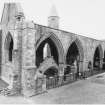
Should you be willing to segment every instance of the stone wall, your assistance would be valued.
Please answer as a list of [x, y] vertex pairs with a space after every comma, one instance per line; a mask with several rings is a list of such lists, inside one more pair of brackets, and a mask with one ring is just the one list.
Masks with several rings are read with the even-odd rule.
[[[20, 34], [19, 31], [20, 33], [20, 28], [19, 23], [21, 23], [18, 19], [17, 21], [17, 17], [16, 17], [19, 13], [21, 9], [19, 9], [19, 5], [18, 5], [15, 3], [5, 3], [3, 12], [1, 22], [0, 26], [1, 24], [2, 36], [2, 42], [1, 40], [2, 44], [1, 43], [2, 47], [1, 46], [0, 48], [2, 48], [2, 52], [1, 50], [2, 56], [2, 60], [0, 61], [2, 61], [1, 65], [2, 67], [1, 74], [1, 78], [5, 80], [9, 85], [8, 89], [9, 88], [10, 88], [18, 92], [19, 93], [20, 93], [21, 87], [21, 76], [20, 61], [20, 40], [18, 39]], [[8, 33], [10, 34], [13, 40], [13, 44], [12, 57], [12, 61], [9, 61], [8, 56], [6, 56], [8, 53], [6, 47], [7, 46], [6, 43], [6, 39], [8, 35]], [[20, 18], [21, 21], [21, 16]], [[18, 15], [20, 16], [22, 15]], [[21, 12], [22, 14], [22, 11]]]
[[[81, 62], [80, 71], [87, 71], [88, 69], [88, 67], [87, 67], [90, 60], [93, 64], [93, 57], [96, 47], [100, 45], [102, 46], [102, 52], [103, 52], [105, 48], [104, 47], [104, 42], [90, 38], [82, 36], [72, 33], [64, 31], [51, 28], [39, 25], [36, 25], [37, 29], [36, 36], [38, 38], [37, 41], [38, 43], [39, 39], [43, 38], [41, 37], [47, 34], [44, 34], [49, 32], [50, 34], [51, 32], [56, 36], [57, 36], [62, 44], [64, 52], [64, 56], [66, 56], [68, 49], [72, 43], [73, 42], [76, 40], [79, 40], [83, 48], [84, 58], [83, 57], [83, 62]], [[66, 59], [65, 58], [64, 63], [66, 63]], [[103, 54], [102, 55], [103, 57]]]
[[[36, 51], [38, 47], [39, 44], [47, 38], [51, 38], [55, 44], [58, 50], [59, 56], [59, 65], [58, 63], [59, 69], [59, 75], [64, 75], [64, 69], [66, 66], [66, 57], [68, 49], [73, 42], [75, 41], [80, 52], [81, 57], [80, 60], [81, 60], [79, 68], [80, 70], [80, 72], [88, 71], [88, 64], [90, 60], [93, 64], [93, 58], [96, 47], [99, 46], [101, 54], [101, 58], [105, 57], [104, 56], [105, 46], [105, 42], [82, 36], [72, 33], [57, 29], [55, 29], [48, 27], [36, 24], [30, 21], [28, 22], [27, 23], [24, 19], [24, 14], [21, 10], [17, 4], [13, 3], [14, 4], [9, 4], [7, 3], [4, 7], [3, 18], [2, 16], [0, 35], [0, 64], [2, 69], [1, 72], [1, 78], [8, 82], [8, 84], [12, 86], [12, 88], [13, 88], [19, 91], [26, 96], [31, 96], [36, 94], [35, 86], [37, 85], [34, 79], [34, 77], [37, 71], [36, 62]], [[14, 44], [13, 49], [13, 60], [12, 62], [8, 62], [6, 59], [6, 53], [7, 53], [5, 49], [5, 41], [6, 37], [8, 34], [8, 32], [10, 32], [13, 39]], [[2, 39], [1, 36], [1, 29], [2, 31]], [[100, 67], [102, 65], [102, 61], [101, 60], [101, 64]], [[8, 19], [9, 17], [9, 21]]]
[[21, 73], [22, 77], [22, 94], [24, 94], [26, 96], [31, 96], [35, 94], [35, 85], [34, 76], [36, 71], [34, 70], [36, 69], [35, 64], [35, 45], [34, 47], [35, 43], [35, 32], [36, 32], [34, 28], [34, 24], [31, 22], [26, 22], [26, 24], [25, 22], [23, 26], [22, 37], [22, 75]]

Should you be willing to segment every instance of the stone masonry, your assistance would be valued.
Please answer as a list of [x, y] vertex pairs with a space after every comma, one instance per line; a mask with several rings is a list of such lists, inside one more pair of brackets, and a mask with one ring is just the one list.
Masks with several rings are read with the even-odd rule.
[[[64, 70], [66, 66], [67, 62], [66, 61], [66, 57], [69, 48], [72, 43], [75, 42], [77, 46], [80, 55], [79, 72], [89, 71], [88, 70], [88, 64], [90, 60], [93, 66], [93, 59], [95, 51], [97, 47], [99, 48], [100, 56], [100, 67], [101, 69], [103, 65], [103, 61], [105, 50], [105, 42], [103, 41], [90, 38], [73, 33], [64, 31], [59, 29], [59, 17], [55, 9], [53, 10], [52, 8], [53, 13], [48, 17], [48, 26], [43, 26], [35, 23], [31, 21], [26, 21], [25, 18], [24, 13], [20, 5], [21, 4], [13, 3], [6, 3], [5, 2], [0, 25], [0, 65], [0, 74], [1, 78], [7, 82], [11, 88], [20, 93], [26, 96], [31, 96], [36, 94], [36, 90], [35, 89], [36, 85], [35, 78], [34, 78], [37, 73], [39, 67], [36, 64], [36, 52], [39, 47], [41, 43], [48, 39], [52, 41], [55, 45], [57, 49], [58, 53], [58, 68], [58, 75], [64, 75]], [[11, 54], [8, 52], [10, 49], [10, 47], [7, 47], [8, 45], [13, 39], [12, 59], [12, 61], [8, 60], [8, 53]], [[49, 62], [47, 62], [48, 65], [55, 66]], [[45, 70], [44, 67], [43, 70]]]

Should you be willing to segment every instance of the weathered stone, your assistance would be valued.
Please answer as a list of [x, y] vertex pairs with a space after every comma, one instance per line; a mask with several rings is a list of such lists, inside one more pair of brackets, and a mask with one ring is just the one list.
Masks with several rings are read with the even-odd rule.
[[[49, 19], [49, 27], [36, 24], [31, 21], [26, 22], [24, 15], [24, 14], [20, 7], [15, 3], [6, 3], [4, 7], [3, 17], [1, 21], [0, 28], [0, 66], [0, 72], [1, 78], [5, 80], [10, 86], [14, 91], [16, 91], [20, 92], [26, 96], [31, 96], [46, 90], [46, 78], [38, 79], [38, 81], [33, 77], [35, 77], [37, 72], [40, 71], [44, 74], [45, 71], [51, 68], [56, 69], [58, 70], [59, 82], [60, 85], [63, 78], [62, 77], [64, 74], [66, 67], [71, 65], [67, 63], [68, 56], [66, 55], [69, 53], [69, 49], [72, 44], [72, 43], [76, 43], [77, 49], [79, 53], [78, 67], [79, 71], [72, 69], [73, 73], [77, 73], [78, 72], [82, 73], [86, 72], [87, 74], [85, 75], [90, 75], [89, 73], [88, 64], [90, 61], [92, 65], [92, 69], [93, 71], [94, 57], [96, 50], [97, 47], [99, 51], [99, 68], [102, 69], [103, 65], [103, 58], [105, 58], [105, 41], [96, 40], [94, 39], [82, 36], [69, 32], [68, 32], [58, 29], [59, 23], [59, 19], [57, 15], [56, 17], [50, 16]], [[43, 60], [43, 47], [46, 42], [49, 44], [49, 49], [51, 46], [50, 53], [52, 53], [47, 55], [51, 56], [48, 58], [44, 58]], [[10, 46], [10, 42], [12, 38], [13, 42], [13, 48], [11, 52], [8, 46]], [[76, 76], [75, 74], [71, 74], [70, 78], [67, 79], [75, 80]], [[9, 61], [10, 53], [12, 54], [12, 62], [10, 59]], [[8, 35], [10, 35], [11, 39], [8, 39]], [[38, 51], [39, 46], [40, 47], [40, 51], [38, 53]], [[6, 43], [7, 39], [9, 40], [7, 44]], [[38, 61], [39, 65], [36, 65]], [[8, 19], [9, 16], [9, 21]], [[55, 19], [54, 21], [52, 20]]]

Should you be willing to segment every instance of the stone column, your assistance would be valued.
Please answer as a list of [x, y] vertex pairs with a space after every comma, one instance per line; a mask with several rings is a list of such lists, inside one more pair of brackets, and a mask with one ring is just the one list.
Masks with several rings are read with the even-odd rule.
[[36, 58], [35, 53], [35, 35], [36, 29], [35, 31], [33, 22], [26, 22], [28, 23], [24, 23], [23, 28], [24, 26], [22, 33], [22, 94], [27, 97], [35, 95], [35, 82], [34, 77], [36, 72], [35, 59]]
[[18, 50], [13, 50], [13, 64], [14, 64], [13, 68], [13, 72], [11, 76], [13, 83], [12, 81], [13, 85], [13, 89], [15, 93], [15, 94], [19, 94], [21, 91], [21, 73], [19, 69], [19, 62], [18, 58], [19, 60], [18, 56], [19, 57], [18, 53], [19, 55]]
[[[10, 84], [8, 88], [11, 90], [11, 94], [15, 94], [14, 95], [22, 93], [21, 92], [21, 70], [18, 68], [20, 68], [19, 65], [19, 49], [16, 47], [14, 47], [14, 50], [12, 52], [12, 61], [11, 66], [12, 68], [11, 73], [10, 77], [11, 76]], [[13, 42], [16, 44], [18, 43]], [[17, 40], [17, 39], [16, 38], [16, 40]]]
[[62, 63], [60, 64], [59, 65], [59, 82], [58, 82], [60, 86], [62, 84], [64, 73], [64, 64]]
[[79, 66], [79, 71], [82, 72], [86, 71], [87, 67], [87, 65], [86, 60], [80, 60], [80, 65], [79, 63], [80, 68]]
[[101, 57], [100, 62], [100, 71], [102, 69], [103, 65], [103, 59]]

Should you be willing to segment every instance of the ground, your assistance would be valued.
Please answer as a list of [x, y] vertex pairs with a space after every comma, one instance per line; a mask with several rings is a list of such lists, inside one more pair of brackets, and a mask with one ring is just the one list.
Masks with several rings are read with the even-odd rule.
[[29, 103], [35, 104], [33, 103], [38, 104], [105, 104], [105, 73], [101, 74], [100, 74], [89, 78], [85, 80], [75, 81], [77, 82], [67, 85], [57, 88], [49, 90], [48, 91], [47, 93], [42, 94], [28, 98], [25, 98], [21, 96], [12, 97], [8, 97], [0, 96], [0, 105], [1, 103], [4, 104], [9, 103], [9, 104], [13, 103], [17, 104], [16, 103], [20, 104], [18, 103], [25, 104], [31, 104]]

